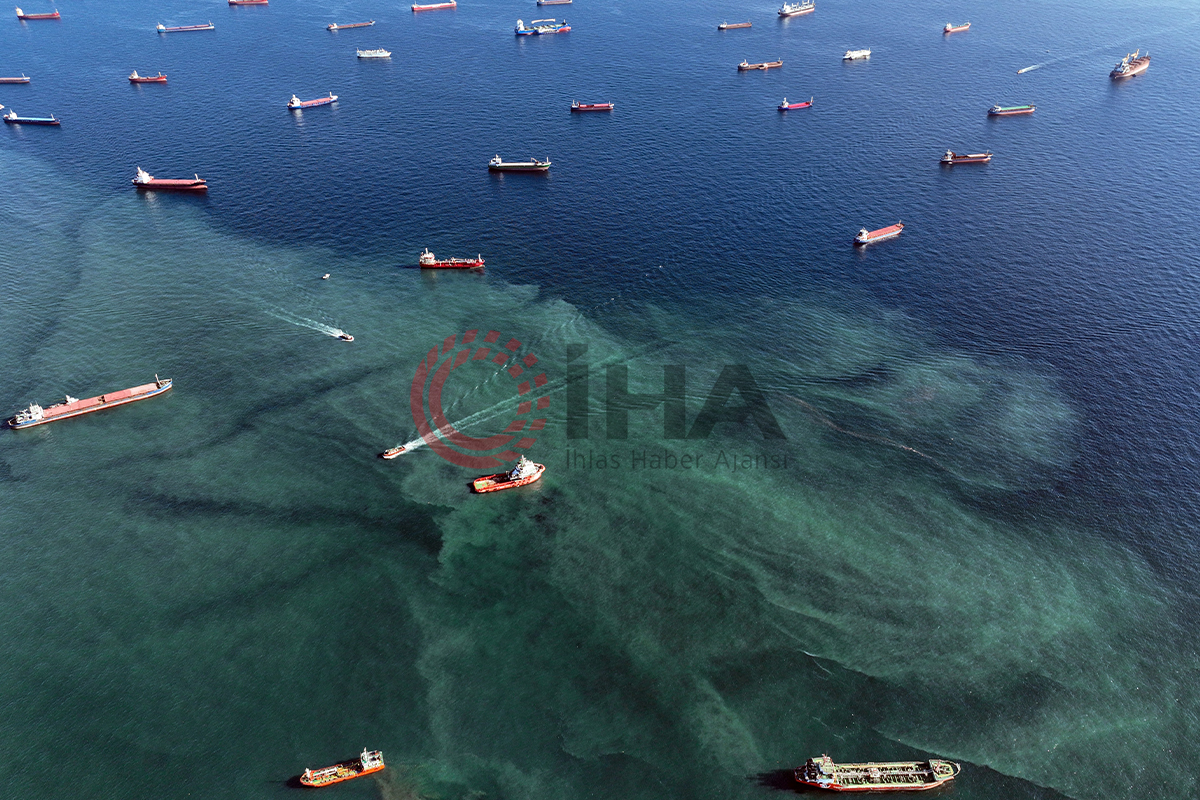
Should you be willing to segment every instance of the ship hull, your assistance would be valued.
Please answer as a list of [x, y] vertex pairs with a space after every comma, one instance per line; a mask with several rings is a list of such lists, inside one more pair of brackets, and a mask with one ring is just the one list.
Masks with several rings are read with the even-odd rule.
[[781, 18], [787, 18], [812, 13], [815, 9], [816, 6], [797, 11], [791, 12], [787, 12], [779, 11], [778, 14]]
[[752, 26], [751, 22], [744, 23], [728, 24], [725, 23], [718, 25], [718, 30], [740, 29], [753, 27]]
[[489, 165], [489, 171], [498, 172], [547, 172], [550, 165]]
[[857, 246], [868, 245], [894, 238], [903, 232], [904, 228], [902, 223], [885, 228], [869, 232], [864, 235], [856, 236], [853, 243]]
[[986, 163], [990, 162], [992, 155], [989, 153], [985, 154], [979, 154], [955, 155], [951, 157], [943, 157], [939, 162], [946, 165], [981, 163]]
[[950, 34], [960, 32], [964, 32], [970, 29], [970, 23], [967, 24], [959, 26], [947, 26], [942, 30], [946, 34]]
[[450, 2], [446, 3], [443, 3], [420, 5], [415, 4], [410, 7], [413, 12], [427, 11], [443, 9], [449, 9], [456, 8], [456, 2]]
[[184, 26], [166, 27], [159, 30], [160, 33], [179, 32], [184, 32], [205, 31], [214, 30], [216, 26], [210, 25]]
[[4, 117], [4, 122], [8, 124], [33, 125], [46, 126], [60, 126], [60, 121], [56, 119], [38, 118], [12, 118]]
[[529, 476], [515, 480], [510, 480], [506, 473], [499, 473], [478, 478], [473, 481], [473, 488], [476, 493], [489, 493], [524, 486], [535, 482], [541, 478], [545, 470], [545, 465], [536, 464], [537, 471]]
[[1024, 109], [1002, 110], [989, 110], [988, 115], [991, 116], [1005, 116], [1026, 115], [1031, 114], [1036, 110], [1031, 107]]
[[359, 761], [356, 759], [349, 762], [343, 762], [336, 766], [345, 766], [352, 769], [354, 765], [359, 765], [359, 769], [352, 774], [341, 775], [324, 780], [321, 782], [315, 782], [307, 780], [303, 777], [300, 778], [300, 783], [305, 786], [312, 788], [319, 788], [350, 780], [372, 774], [383, 770], [386, 766], [382, 765], [367, 769], [362, 769]]
[[836, 784], [825, 784], [796, 778], [796, 782], [802, 785], [830, 791], [842, 792], [919, 791], [929, 790], [945, 784], [949, 779], [929, 783], [905, 785], [901, 786], [887, 784], [856, 786], [847, 786]]
[[[15, 417], [8, 421], [8, 426], [14, 430], [32, 427], [79, 416], [101, 410], [131, 403], [150, 398], [168, 391], [172, 386], [172, 380], [166, 380], [160, 384], [149, 384], [82, 400], [67, 405], [77, 408], [56, 413], [38, 420], [32, 420], [25, 422], [17, 422]], [[44, 409], [47, 414], [51, 413], [55, 407]]]
[[775, 62], [766, 62], [754, 64], [739, 64], [738, 71], [749, 71], [760, 70], [765, 71], [772, 68], [778, 68], [782, 66], [782, 61]]
[[38, 14], [30, 14], [18, 15], [18, 19], [23, 21], [34, 20], [56, 20], [60, 19], [60, 15], [57, 11], [52, 13]]
[[154, 76], [152, 77], [145, 77], [129, 78], [130, 82], [135, 84], [154, 83], [167, 83], [167, 76]]
[[337, 98], [324, 98], [306, 101], [302, 101], [298, 104], [289, 103], [287, 106], [290, 110], [299, 110], [333, 104]]
[[572, 4], [572, 0], [537, 0], [537, 5], [540, 6], [553, 5]]
[[205, 181], [160, 179], [155, 179], [151, 181], [139, 183], [135, 181], [135, 185], [139, 191], [163, 191], [186, 192], [206, 192], [208, 188]]
[[571, 106], [571, 112], [610, 111], [614, 109], [614, 104], [610, 103], [601, 103], [599, 104], [581, 104]]
[[420, 264], [420, 269], [468, 269], [483, 268], [485, 263], [481, 260], [466, 260], [468, 261], [456, 262], [438, 261]]
[[375, 22], [373, 21], [362, 23], [357, 23], [341, 25], [334, 23], [327, 26], [327, 29], [331, 31], [335, 31], [354, 28], [374, 26]]
[[1147, 70], [1150, 64], [1148, 57], [1145, 62], [1136, 65], [1132, 65], [1128, 71], [1123, 73], [1116, 70], [1110, 71], [1110, 77], [1115, 80], [1134, 77], [1143, 73]]
[[938, 759], [931, 759], [925, 762], [898, 762], [838, 764], [826, 755], [818, 759], [809, 759], [805, 765], [794, 770], [793, 777], [796, 783], [805, 786], [836, 792], [924, 791], [941, 786], [955, 778], [960, 771], [959, 764]]
[[26, 84], [30, 83], [30, 79], [27, 77], [0, 77], [0, 84]]

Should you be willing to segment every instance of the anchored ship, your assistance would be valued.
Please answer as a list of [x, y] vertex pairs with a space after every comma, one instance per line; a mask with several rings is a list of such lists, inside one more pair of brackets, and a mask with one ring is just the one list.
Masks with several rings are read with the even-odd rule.
[[129, 76], [129, 81], [132, 83], [167, 83], [167, 76], [160, 72], [155, 76], [140, 76], [135, 69]]
[[766, 70], [782, 66], [782, 59], [769, 62], [749, 63], [744, 59], [738, 66], [738, 71]]
[[60, 19], [60, 13], [56, 10], [50, 13], [25, 14], [21, 8], [17, 7], [15, 9], [18, 20], [37, 20]]
[[140, 190], [184, 191], [197, 192], [207, 192], [206, 179], [200, 179], [196, 173], [193, 179], [159, 179], [143, 170], [139, 166], [132, 183]]
[[805, 765], [794, 770], [795, 782], [808, 786], [835, 791], [916, 791], [930, 789], [944, 784], [954, 778], [960, 771], [959, 765], [953, 762], [936, 759], [920, 762], [878, 762], [837, 764], [826, 754], [817, 759], [809, 758]]
[[390, 58], [391, 52], [381, 48], [364, 50], [360, 49], [357, 50], [357, 57], [361, 59], [382, 58]]
[[752, 23], [748, 21], [743, 23], [737, 23], [731, 24], [724, 22], [718, 25], [718, 30], [739, 29], [752, 27]]
[[970, 28], [971, 22], [967, 22], [964, 24], [956, 26], [950, 23], [946, 24], [943, 29], [944, 34], [947, 34], [966, 31]]
[[338, 97], [330, 92], [328, 96], [311, 100], [301, 100], [294, 94], [287, 104], [287, 108], [293, 110], [308, 108], [318, 106], [327, 105], [337, 101]]
[[569, 24], [565, 21], [559, 22], [554, 19], [533, 20], [527, 26], [523, 21], [519, 19], [514, 30], [517, 36], [554, 34], [571, 31]]
[[23, 75], [20, 77], [0, 77], [0, 84], [28, 84], [31, 80], [27, 77]]
[[357, 758], [335, 764], [331, 766], [318, 769], [306, 769], [300, 777], [300, 784], [311, 787], [321, 787], [367, 775], [383, 770], [385, 766], [381, 751], [369, 751], [365, 749]]
[[64, 401], [44, 408], [37, 404], [31, 404], [28, 408], [18, 412], [7, 423], [12, 430], [30, 427], [81, 415], [145, 399], [163, 393], [172, 387], [172, 379], [159, 379], [156, 374], [154, 382], [81, 400], [66, 395]]
[[948, 149], [940, 160], [940, 163], [949, 165], [969, 163], [986, 163], [990, 161], [993, 154], [989, 151], [984, 153], [968, 154], [958, 154]]
[[885, 240], [900, 235], [905, 227], [902, 222], [898, 222], [897, 224], [872, 231], [862, 228], [854, 239], [854, 245], [865, 245]]
[[1025, 105], [1006, 107], [995, 105], [988, 110], [988, 116], [1004, 116], [1030, 114], [1036, 110], [1036, 106], [1032, 105]]
[[412, 12], [456, 8], [456, 0], [450, 0], [447, 2], [421, 5], [417, 4], [412, 5], [411, 8]]
[[210, 22], [206, 24], [200, 25], [190, 25], [169, 27], [161, 24], [157, 25], [157, 30], [159, 33], [174, 32], [204, 31], [210, 30], [214, 30], [215, 26]]
[[869, 59], [872, 51], [869, 49], [851, 50], [847, 50], [843, 57], [843, 60], [848, 60]]
[[509, 471], [480, 477], [473, 481], [473, 488], [476, 493], [486, 493], [523, 486], [534, 482], [540, 479], [546, 469], [545, 465], [531, 462], [522, 455], [517, 464]]
[[334, 31], [345, 29], [363, 27], [373, 26], [376, 22], [372, 19], [370, 22], [346, 24], [341, 25], [334, 23], [327, 26], [327, 30]]
[[499, 155], [495, 155], [488, 163], [488, 167], [490, 171], [540, 172], [546, 172], [552, 164], [548, 159], [541, 161], [535, 159], [531, 159], [527, 161], [513, 162], [506, 162]]
[[810, 96], [810, 101], [797, 103], [788, 103], [786, 96], [778, 107], [778, 111], [784, 111], [796, 109], [801, 109], [811, 107], [813, 103], [813, 98]]
[[789, 3], [785, 2], [778, 11], [778, 15], [783, 18], [810, 13], [815, 10], [815, 0], [802, 0], [799, 2]]
[[573, 100], [571, 106], [571, 112], [578, 112], [601, 111], [610, 111], [614, 109], [615, 104], [611, 102], [595, 103], [579, 103]]
[[36, 117], [20, 117], [11, 107], [8, 112], [2, 118], [6, 124], [21, 124], [51, 126], [59, 126], [60, 122], [53, 114], [49, 117], [44, 118]]
[[1140, 49], [1125, 56], [1110, 73], [1110, 78], [1115, 80], [1125, 78], [1132, 77], [1142, 73], [1150, 66], [1150, 54], [1140, 55]]
[[466, 269], [473, 268], [481, 268], [485, 265], [481, 255], [474, 258], [459, 258], [437, 259], [433, 253], [426, 248], [419, 256], [419, 264], [422, 269], [429, 268], [462, 268]]

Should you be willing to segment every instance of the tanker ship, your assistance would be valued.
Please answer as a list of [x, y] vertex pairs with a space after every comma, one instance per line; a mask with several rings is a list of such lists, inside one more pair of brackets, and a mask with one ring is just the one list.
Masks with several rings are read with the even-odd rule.
[[808, 786], [835, 791], [915, 791], [931, 789], [944, 784], [953, 779], [960, 771], [959, 765], [953, 762], [936, 759], [920, 762], [879, 762], [836, 764], [828, 755], [823, 755], [818, 759], [811, 758], [801, 767], [794, 770], [795, 782]]
[[381, 751], [369, 751], [364, 749], [359, 757], [319, 769], [306, 769], [300, 777], [300, 784], [311, 787], [321, 787], [352, 779], [383, 770], [385, 766], [382, 756]]

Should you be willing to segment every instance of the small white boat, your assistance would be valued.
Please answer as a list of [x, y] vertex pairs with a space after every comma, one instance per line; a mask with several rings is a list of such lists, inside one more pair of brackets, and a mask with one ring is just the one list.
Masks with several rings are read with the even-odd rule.
[[871, 55], [871, 50], [869, 49], [851, 50], [847, 50], [843, 57], [843, 60], [848, 60], [869, 59]]
[[798, 2], [791, 3], [785, 2], [778, 11], [778, 15], [783, 18], [810, 13], [815, 10], [815, 0], [802, 0]]
[[339, 334], [337, 338], [344, 341], [349, 342], [353, 342], [355, 338], [351, 335], [343, 332], [344, 333]]
[[357, 57], [361, 59], [382, 58], [390, 58], [391, 52], [381, 48], [377, 48], [379, 49], [357, 50]]
[[328, 280], [330, 277], [330, 273], [326, 273], [322, 276], [322, 280]]

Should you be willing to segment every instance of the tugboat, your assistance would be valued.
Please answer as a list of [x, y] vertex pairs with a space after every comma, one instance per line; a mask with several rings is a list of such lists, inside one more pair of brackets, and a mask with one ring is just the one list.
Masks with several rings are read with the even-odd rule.
[[512, 162], [506, 162], [499, 155], [495, 155], [488, 163], [489, 171], [538, 172], [547, 172], [552, 163], [547, 159], [542, 161], [533, 158], [528, 161]]
[[390, 460], [394, 459], [405, 452], [406, 448], [403, 446], [388, 448], [380, 454], [380, 457], [386, 460]]
[[205, 192], [207, 188], [206, 180], [194, 175], [194, 179], [158, 179], [139, 167], [132, 182], [139, 190], [190, 191], [197, 192]]
[[302, 785], [312, 787], [321, 787], [352, 779], [383, 770], [385, 766], [381, 751], [369, 751], [364, 749], [358, 758], [353, 759], [315, 770], [306, 768], [299, 780]]
[[614, 103], [610, 102], [600, 103], [579, 103], [573, 100], [571, 106], [571, 112], [577, 112], [600, 111], [610, 111], [614, 109]]
[[803, 767], [794, 769], [794, 780], [802, 785], [834, 791], [917, 791], [931, 789], [949, 782], [960, 772], [960, 766], [953, 762], [937, 759], [920, 762], [878, 762], [837, 764], [826, 754], [817, 759], [809, 758]]
[[778, 107], [779, 112], [796, 109], [801, 109], [811, 107], [813, 103], [813, 98], [810, 96], [810, 101], [798, 103], [788, 103], [786, 96]]
[[467, 258], [458, 258], [438, 259], [427, 248], [419, 255], [419, 264], [422, 269], [431, 268], [480, 268], [484, 267], [484, 261], [480, 255], [473, 259]]
[[60, 19], [60, 15], [58, 11], [47, 13], [25, 14], [21, 8], [17, 7], [15, 9], [18, 20], [41, 20]]
[[769, 62], [749, 63], [744, 59], [738, 66], [738, 71], [766, 70], [773, 68], [777, 68], [782, 66], [782, 59]]
[[869, 59], [871, 55], [871, 50], [869, 49], [851, 50], [847, 50], [843, 57], [843, 60], [850, 60]]
[[33, 117], [20, 117], [11, 107], [8, 112], [3, 115], [3, 119], [6, 124], [21, 124], [51, 126], [59, 126], [61, 123], [53, 114], [49, 117], [45, 118]]
[[989, 151], [984, 153], [968, 154], [957, 154], [951, 150], [947, 150], [940, 160], [941, 164], [949, 165], [971, 163], [985, 163], [990, 162], [993, 154]]
[[1005, 116], [1031, 114], [1036, 110], [1036, 106], [1032, 105], [1025, 105], [1006, 107], [995, 105], [988, 110], [988, 116]]
[[718, 25], [718, 30], [722, 30], [748, 28], [752, 27], [752, 23], [749, 21], [742, 23], [737, 23], [731, 24], [724, 22]]
[[799, 2], [789, 3], [785, 2], [778, 11], [778, 15], [783, 18], [810, 13], [815, 10], [815, 0], [802, 0]]
[[948, 34], [967, 31], [972, 23], [968, 22], [964, 24], [956, 26], [950, 23], [946, 24], [943, 29], [943, 34]]
[[162, 393], [170, 389], [172, 385], [172, 379], [159, 379], [156, 374], [154, 382], [81, 400], [66, 395], [64, 401], [44, 408], [37, 404], [31, 404], [28, 408], [18, 412], [7, 423], [11, 429], [20, 429], [48, 423], [146, 399]]
[[132, 83], [167, 83], [167, 76], [160, 72], [155, 76], [140, 76], [135, 69], [129, 76], [129, 81]]
[[335, 337], [343, 341], [350, 342], [354, 342], [354, 337], [348, 333], [342, 332]]
[[338, 96], [329, 93], [328, 97], [302, 101], [294, 94], [287, 104], [287, 108], [291, 110], [301, 109], [331, 104], [338, 100]]
[[1142, 73], [1150, 66], [1150, 54], [1140, 55], [1140, 49], [1125, 56], [1110, 73], [1110, 78], [1115, 80], [1132, 77]]
[[447, 2], [421, 5], [415, 4], [411, 6], [411, 10], [414, 12], [443, 9], [449, 9], [456, 8], [456, 0], [450, 0]]
[[862, 228], [854, 239], [854, 245], [865, 245], [885, 240], [900, 235], [905, 227], [902, 222], [898, 222], [897, 224], [872, 231]]
[[0, 77], [0, 84], [26, 84], [30, 83], [30, 79], [23, 75], [20, 77]]
[[473, 488], [476, 493], [486, 493], [523, 486], [539, 480], [546, 469], [545, 465], [532, 462], [521, 456], [517, 464], [509, 471], [481, 477], [473, 480]]
[[336, 22], [327, 26], [327, 30], [334, 31], [353, 28], [373, 26], [376, 22], [373, 20], [363, 23], [357, 23], [338, 25]]
[[560, 23], [554, 19], [535, 20], [526, 25], [519, 19], [515, 28], [515, 32], [517, 36], [536, 35], [542, 35], [569, 32], [571, 29], [569, 25], [565, 20]]
[[206, 24], [200, 25], [191, 25], [167, 27], [161, 24], [157, 25], [157, 29], [158, 33], [177, 32], [202, 31], [214, 30], [215, 26], [210, 22]]
[[356, 50], [358, 59], [377, 59], [390, 58], [391, 52], [381, 48], [376, 49], [362, 50], [360, 49]]

